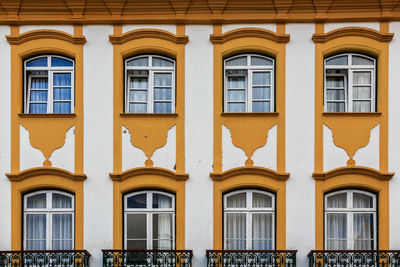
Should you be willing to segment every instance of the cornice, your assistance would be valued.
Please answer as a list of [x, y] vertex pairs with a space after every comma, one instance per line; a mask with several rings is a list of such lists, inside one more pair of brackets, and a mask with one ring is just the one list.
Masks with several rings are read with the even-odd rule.
[[239, 167], [235, 168], [219, 173], [210, 173], [210, 177], [215, 181], [221, 181], [235, 176], [242, 175], [257, 175], [275, 179], [276, 180], [281, 181], [285, 181], [289, 178], [290, 174], [291, 173], [285, 173], [277, 172], [273, 170], [266, 168], [260, 167], [256, 167], [252, 166], [254, 167]]
[[80, 174], [72, 173], [66, 170], [60, 168], [48, 167], [38, 167], [29, 169], [16, 173], [6, 173], [6, 175], [9, 179], [11, 181], [15, 182], [24, 180], [33, 177], [42, 176], [46, 175], [63, 177], [74, 181], [83, 181], [88, 177], [84, 174]]
[[164, 30], [154, 29], [140, 29], [136, 30], [130, 31], [121, 35], [110, 35], [109, 38], [110, 42], [115, 45], [120, 45], [133, 40], [144, 38], [154, 38], [161, 39], [178, 44], [185, 44], [189, 41], [188, 36], [184, 35], [176, 35]]
[[35, 30], [27, 32], [15, 36], [13, 35], [7, 35], [6, 38], [10, 45], [18, 45], [32, 40], [45, 39], [56, 39], [68, 42], [72, 44], [78, 45], [82, 45], [86, 43], [86, 39], [85, 36], [74, 36], [64, 32], [55, 30]]
[[111, 173], [109, 174], [110, 178], [114, 181], [122, 181], [129, 178], [137, 176], [146, 175], [155, 175], [167, 177], [178, 181], [184, 181], [188, 179], [189, 175], [190, 174], [182, 173], [177, 173], [167, 169], [158, 167], [137, 167], [139, 168], [135, 168], [124, 171], [125, 172]]
[[315, 172], [311, 175], [313, 176], [315, 180], [326, 180], [335, 177], [345, 175], [353, 175], [355, 174], [367, 176], [375, 178], [379, 180], [384, 180], [386, 181], [391, 179], [394, 175], [394, 173], [381, 172], [377, 170], [371, 168], [359, 166], [354, 166], [356, 167], [341, 167], [331, 170], [327, 172]]
[[290, 34], [279, 34], [265, 29], [255, 28], [244, 28], [232, 30], [222, 34], [210, 34], [210, 41], [214, 44], [222, 44], [229, 41], [240, 38], [244, 38], [251, 37], [267, 39], [277, 43], [287, 43], [290, 39]]
[[327, 33], [313, 33], [312, 40], [316, 43], [325, 43], [332, 40], [339, 38], [346, 37], [363, 37], [375, 40], [379, 42], [390, 42], [395, 34], [391, 33], [382, 33], [378, 31], [372, 29], [360, 27], [347, 27], [334, 30]]

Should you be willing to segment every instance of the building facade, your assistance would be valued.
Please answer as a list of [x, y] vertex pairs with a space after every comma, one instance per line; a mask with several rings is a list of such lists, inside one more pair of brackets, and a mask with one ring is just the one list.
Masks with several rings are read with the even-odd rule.
[[21, 251], [74, 251], [68, 264], [88, 263], [92, 266], [128, 266], [157, 265], [155, 260], [126, 258], [127, 250], [149, 250], [152, 257], [157, 257], [155, 250], [172, 251], [174, 265], [215, 266], [238, 264], [238, 254], [251, 266], [249, 254], [268, 258], [262, 266], [315, 266], [328, 263], [328, 256], [335, 259], [331, 266], [356, 265], [354, 251], [369, 250], [360, 253], [362, 260], [399, 266], [400, 232], [398, 164], [400, 156], [400, 107], [396, 103], [400, 96], [400, 62], [400, 7], [396, 1], [343, 1], [335, 0], [301, 1], [228, 1], [224, 0], [172, 1], [20, 1], [0, 1], [0, 187], [0, 265], [26, 261]]

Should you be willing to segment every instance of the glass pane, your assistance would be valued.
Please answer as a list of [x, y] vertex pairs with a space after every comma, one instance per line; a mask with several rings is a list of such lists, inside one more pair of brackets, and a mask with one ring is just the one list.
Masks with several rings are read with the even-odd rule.
[[241, 89], [245, 89], [247, 87], [246, 84], [246, 80], [245, 76], [228, 76], [228, 88], [231, 89], [237, 89], [235, 88]]
[[48, 98], [48, 91], [37, 91], [31, 90], [30, 93], [30, 101], [33, 102], [39, 101], [43, 102], [47, 102]]
[[226, 61], [225, 65], [228, 66], [246, 66], [247, 64], [247, 57], [245, 56], [241, 57], [240, 57], [232, 59]]
[[127, 73], [128, 76], [132, 76], [130, 75], [137, 76], [148, 76], [149, 72], [150, 71], [144, 70], [128, 70]]
[[51, 63], [52, 67], [71, 67], [73, 66], [73, 62], [72, 61], [57, 57], [51, 57]]
[[130, 84], [129, 86], [132, 90], [133, 88], [138, 89], [147, 89], [148, 87], [148, 77], [130, 77]]
[[253, 75], [253, 82], [252, 80], [253, 85], [270, 85], [270, 72], [254, 72]]
[[54, 100], [71, 100], [71, 88], [54, 88]]
[[371, 112], [371, 102], [369, 101], [354, 101], [353, 104], [353, 111], [356, 112]]
[[348, 58], [346, 54], [345, 56], [341, 56], [330, 59], [326, 61], [326, 65], [347, 65], [348, 63]]
[[128, 240], [127, 243], [127, 248], [125, 249], [132, 250], [142, 250], [147, 249], [147, 241], [145, 240]]
[[[158, 246], [157, 247], [152, 249], [171, 249], [173, 225], [172, 218], [172, 214], [153, 214], [153, 245], [154, 243]], [[158, 239], [160, 240], [155, 240]]]
[[154, 91], [154, 100], [172, 100], [172, 89], [170, 88], [155, 88]]
[[327, 103], [327, 111], [330, 112], [345, 112], [345, 104], [344, 102], [340, 102], [338, 103]]
[[227, 94], [228, 98], [228, 101], [245, 101], [246, 96], [245, 94], [245, 90], [228, 90]]
[[354, 191], [353, 196], [353, 207], [356, 208], [373, 208], [373, 197], [370, 196], [365, 194], [359, 193], [355, 193]]
[[353, 98], [356, 99], [370, 99], [371, 97], [371, 87], [367, 86], [361, 87], [358, 86], [356, 87], [357, 86], [353, 87]]
[[46, 113], [47, 111], [47, 104], [32, 104], [32, 102], [29, 106], [29, 113]]
[[234, 239], [236, 240], [227, 239], [226, 242], [226, 249], [229, 250], [245, 250], [246, 248], [246, 240], [244, 239]]
[[272, 214], [252, 214], [252, 238], [255, 239], [271, 239], [272, 237], [272, 229], [273, 225]]
[[27, 240], [26, 243], [26, 250], [46, 250], [46, 241], [44, 240]]
[[254, 66], [268, 65], [269, 66], [273, 65], [273, 62], [270, 60], [262, 57], [252, 56], [251, 59], [251, 65]]
[[328, 213], [327, 216], [327, 238], [330, 239], [347, 239], [347, 214], [337, 213]]
[[172, 106], [170, 102], [168, 103], [163, 103], [155, 102], [154, 105], [154, 113], [171, 113], [172, 111]]
[[143, 58], [138, 58], [130, 60], [127, 62], [127, 66], [148, 66], [148, 57], [141, 57]]
[[347, 193], [339, 193], [328, 197], [327, 200], [327, 208], [347, 208]]
[[153, 57], [152, 62], [153, 68], [154, 66], [159, 67], [173, 67], [174, 65], [174, 63], [172, 61], [164, 59], [163, 58]]
[[169, 73], [155, 73], [154, 76], [154, 85], [157, 86], [172, 86], [172, 75]]
[[246, 214], [232, 213], [230, 213], [226, 215], [226, 230], [227, 238], [230, 239], [234, 238], [235, 239], [245, 239], [246, 237]]
[[371, 83], [371, 72], [353, 72], [353, 84], [356, 85], [370, 85]]
[[262, 101], [264, 102], [253, 102], [252, 105], [252, 112], [270, 112], [270, 102]]
[[48, 78], [46, 77], [32, 77], [31, 80], [31, 88], [34, 89], [48, 89]]
[[254, 250], [272, 250], [273, 248], [273, 241], [271, 240], [253, 240], [252, 243], [253, 247], [251, 248]]
[[126, 221], [127, 237], [129, 239], [145, 239], [147, 234], [146, 214], [127, 214], [127, 223]]
[[52, 229], [52, 236], [53, 240], [57, 240], [72, 239], [72, 214], [53, 214], [52, 217], [52, 224], [53, 222]]
[[326, 78], [327, 88], [344, 88], [345, 84], [344, 83], [344, 76], [327, 76]]
[[253, 99], [270, 99], [271, 95], [270, 94], [270, 87], [253, 87]]
[[173, 240], [171, 239], [168, 239], [164, 240], [153, 240], [153, 249], [156, 250], [169, 250], [173, 248]]
[[47, 67], [47, 57], [43, 57], [41, 58], [40, 58], [28, 61], [26, 64], [27, 67]]
[[41, 194], [36, 194], [28, 197], [27, 200], [27, 208], [35, 208], [37, 209], [46, 208], [46, 193], [39, 193]]
[[245, 193], [240, 193], [232, 195], [227, 197], [226, 203], [226, 207], [229, 208], [245, 208], [246, 206], [246, 193], [244, 192]]
[[73, 249], [72, 240], [53, 240], [52, 243], [52, 249], [55, 250], [71, 250]]
[[129, 111], [133, 113], [147, 113], [147, 104], [129, 104]]
[[52, 207], [55, 208], [71, 208], [72, 206], [72, 201], [71, 197], [62, 194], [54, 193], [52, 195]]
[[353, 221], [353, 235], [355, 248], [353, 249], [373, 249], [374, 229], [373, 214], [354, 214]]
[[139, 194], [132, 196], [127, 199], [127, 208], [146, 208], [147, 195], [144, 192], [143, 194]]
[[252, 199], [253, 203], [252, 204], [253, 208], [271, 208], [272, 206], [272, 200], [271, 196], [265, 194], [257, 193], [253, 193], [252, 195]]
[[53, 113], [70, 113], [71, 111], [71, 103], [69, 102], [56, 102], [58, 103], [54, 103], [53, 108]]
[[243, 103], [228, 103], [228, 111], [226, 112], [245, 112], [245, 104]]
[[373, 239], [371, 240], [354, 240], [354, 249], [357, 250], [370, 250], [374, 249], [374, 241]]
[[40, 239], [45, 240], [46, 238], [46, 214], [27, 214], [26, 217], [26, 239]]
[[327, 243], [327, 249], [330, 250], [346, 250], [347, 248], [347, 240], [328, 240]]
[[358, 56], [352, 56], [352, 65], [374, 65], [374, 61], [370, 59], [364, 57]]
[[153, 193], [153, 199], [152, 207], [155, 208], [172, 208], [172, 198], [163, 194]]
[[143, 91], [131, 90], [130, 93], [130, 101], [134, 101], [145, 102], [147, 101], [147, 91]]
[[54, 73], [53, 80], [54, 78], [53, 82], [54, 86], [71, 86], [71, 73]]
[[330, 90], [328, 89], [326, 93], [327, 93], [327, 100], [345, 100], [345, 91], [343, 90]]

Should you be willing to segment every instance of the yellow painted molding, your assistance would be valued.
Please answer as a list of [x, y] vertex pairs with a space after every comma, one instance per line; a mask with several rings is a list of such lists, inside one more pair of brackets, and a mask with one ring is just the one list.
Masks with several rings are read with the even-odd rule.
[[78, 45], [82, 45], [86, 43], [86, 39], [85, 36], [75, 36], [61, 31], [53, 30], [35, 30], [27, 32], [26, 32], [16, 36], [12, 35], [7, 35], [6, 38], [10, 45], [19, 45], [29, 41], [36, 40], [45, 39], [43, 38], [50, 39], [56, 39], [71, 43], [72, 44]]
[[210, 173], [210, 177], [215, 181], [220, 181], [233, 177], [240, 175], [254, 175], [266, 177], [277, 180], [278, 181], [285, 181], [289, 178], [290, 174], [291, 173], [280, 173], [270, 169], [262, 167], [254, 166], [250, 167], [239, 167], [228, 170], [221, 173]]
[[235, 117], [239, 118], [244, 117], [275, 117], [279, 116], [279, 113], [277, 112], [224, 112], [220, 114], [223, 117]]
[[382, 113], [380, 112], [324, 112], [321, 114], [325, 117], [336, 117], [340, 116], [347, 117], [351, 117], [356, 119], [359, 117], [378, 117], [382, 115]]
[[394, 33], [384, 33], [377, 31], [373, 29], [361, 27], [343, 27], [345, 28], [336, 29], [331, 31], [327, 33], [313, 33], [312, 40], [316, 43], [325, 43], [332, 40], [345, 37], [363, 37], [375, 40], [379, 42], [389, 42], [393, 39]]
[[110, 42], [115, 45], [120, 45], [133, 40], [145, 38], [154, 38], [161, 39], [177, 44], [186, 44], [189, 40], [188, 36], [184, 35], [176, 35], [170, 32], [164, 30], [156, 29], [140, 29], [136, 30], [133, 30], [123, 34], [119, 35], [110, 35], [109, 38]]
[[313, 176], [315, 180], [325, 180], [339, 176], [346, 175], [351, 175], [353, 174], [358, 175], [362, 175], [371, 177], [375, 178], [379, 180], [384, 180], [384, 181], [392, 179], [394, 175], [394, 173], [389, 173], [381, 172], [377, 170], [371, 168], [360, 166], [355, 166], [353, 167], [341, 167], [331, 170], [327, 172], [318, 173], [314, 172], [312, 176]]
[[72, 113], [20, 113], [17, 115], [21, 118], [75, 118], [76, 116], [76, 114]]
[[222, 34], [210, 34], [210, 41], [214, 44], [222, 44], [227, 42], [233, 40], [240, 38], [250, 38], [248, 37], [260, 38], [272, 41], [276, 43], [287, 43], [290, 39], [290, 35], [288, 34], [276, 33], [269, 30], [258, 28], [243, 28], [239, 29], [232, 30]]
[[130, 169], [120, 173], [110, 173], [110, 178], [114, 181], [122, 181], [132, 177], [144, 175], [153, 175], [166, 177], [179, 181], [184, 181], [188, 179], [189, 175], [190, 174], [182, 173], [177, 173], [167, 169], [158, 167], [140, 167], [136, 168]]
[[120, 117], [123, 118], [144, 118], [142, 117], [149, 118], [173, 118], [178, 117], [178, 114], [176, 113], [120, 113]]
[[6, 173], [6, 175], [9, 179], [11, 181], [15, 182], [20, 181], [33, 177], [49, 175], [50, 176], [55, 176], [67, 178], [67, 179], [75, 181], [81, 181], [86, 180], [87, 176], [83, 174], [72, 173], [66, 170], [60, 168], [48, 167], [34, 167], [36, 168], [27, 169], [22, 171], [18, 173]]

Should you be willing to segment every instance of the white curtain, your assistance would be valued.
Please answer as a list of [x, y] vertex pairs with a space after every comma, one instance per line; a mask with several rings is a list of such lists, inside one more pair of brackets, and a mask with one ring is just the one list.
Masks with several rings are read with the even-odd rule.
[[72, 201], [71, 197], [61, 194], [53, 193], [52, 196], [52, 208], [71, 208], [72, 206]]
[[258, 193], [254, 193], [252, 194], [253, 200], [253, 208], [268, 208], [272, 207], [272, 198], [268, 195]]
[[373, 208], [373, 198], [370, 196], [364, 194], [358, 193], [353, 193], [353, 207], [356, 208]]
[[246, 206], [246, 193], [244, 192], [245, 193], [241, 193], [229, 196], [228, 198], [227, 196], [227, 202], [226, 207], [229, 208], [245, 208]]
[[227, 239], [226, 245], [226, 249], [238, 250], [242, 250], [246, 249], [246, 214], [234, 213], [228, 213], [226, 216], [226, 241]]
[[327, 198], [327, 208], [346, 208], [347, 206], [347, 193], [338, 193], [340, 194], [335, 194]]
[[354, 249], [362, 250], [373, 249], [373, 236], [374, 232], [373, 215], [371, 214], [353, 214], [353, 225], [354, 245]]
[[171, 113], [172, 111], [171, 107], [172, 103], [171, 101], [172, 99], [172, 74], [170, 73], [155, 73], [154, 76], [154, 112], [157, 113]]
[[[45, 113], [47, 112], [48, 90], [48, 81], [47, 77], [33, 77], [31, 78], [30, 99], [30, 103], [29, 112], [32, 113]], [[40, 103], [40, 102], [44, 102], [45, 103]]]
[[332, 250], [340, 250], [347, 249], [347, 214], [333, 213], [328, 213], [327, 216], [327, 249]]
[[73, 249], [72, 244], [72, 214], [53, 214], [52, 223], [53, 223], [52, 228], [52, 249], [55, 250], [69, 250]]
[[[56, 113], [70, 113], [71, 111], [71, 73], [54, 73], [53, 80], [54, 99], [53, 112]], [[58, 102], [61, 101], [63, 102]]]
[[353, 111], [356, 112], [370, 112], [371, 110], [371, 101], [369, 101], [370, 98], [371, 100], [371, 72], [367, 71], [368, 72], [354, 72], [353, 75], [353, 98], [354, 100], [361, 99], [367, 100], [368, 101], [354, 101], [353, 104]]
[[269, 250], [274, 248], [272, 246], [273, 242], [272, 237], [273, 218], [272, 214], [253, 214], [252, 221], [252, 229], [253, 245], [252, 249], [257, 250]]
[[46, 248], [46, 214], [27, 214], [26, 217], [26, 250], [45, 250]]
[[[153, 233], [157, 231], [158, 238], [157, 236], [158, 241], [157, 248], [160, 249], [172, 249], [172, 214], [168, 213], [162, 213], [158, 214], [154, 214], [153, 220], [158, 220], [157, 224], [158, 224], [157, 230], [153, 229]], [[157, 196], [157, 204], [159, 208], [172, 208], [172, 201], [171, 197], [159, 194], [153, 194]], [[153, 202], [154, 205], [154, 199]], [[154, 226], [154, 221], [153, 224]]]
[[27, 199], [27, 208], [40, 209], [46, 208], [46, 194], [44, 193], [40, 193], [42, 194], [38, 194], [31, 196], [30, 195]]

